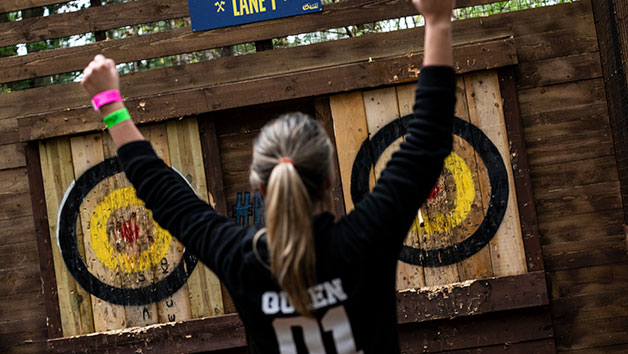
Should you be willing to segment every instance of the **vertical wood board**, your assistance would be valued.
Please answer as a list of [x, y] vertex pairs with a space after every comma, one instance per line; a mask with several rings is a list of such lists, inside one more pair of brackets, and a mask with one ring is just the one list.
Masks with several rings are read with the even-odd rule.
[[63, 336], [70, 336], [88, 333], [93, 330], [93, 321], [88, 293], [78, 286], [66, 268], [58, 246], [57, 236], [57, 219], [59, 208], [64, 196], [66, 188], [74, 179], [70, 142], [68, 138], [60, 138], [39, 144], [40, 158], [48, 218], [50, 240], [53, 256], [55, 275], [57, 283], [57, 291]]
[[[415, 265], [399, 263], [398, 288], [447, 284], [464, 280], [521, 274], [527, 271], [515, 189], [510, 158], [509, 143], [505, 125], [499, 84], [496, 72], [484, 72], [458, 77], [456, 116], [453, 153], [446, 159], [442, 175], [414, 224], [405, 246], [426, 250], [428, 258]], [[399, 136], [393, 144], [376, 133], [400, 116], [406, 116], [401, 121], [409, 119], [414, 101], [414, 84], [384, 89], [332, 96], [330, 100], [337, 139], [339, 162], [346, 205], [352, 207], [351, 188], [351, 175], [357, 152], [368, 137], [374, 145], [386, 140], [388, 145], [372, 164], [371, 188], [394, 151], [398, 149], [403, 137]], [[367, 133], [355, 134], [366, 127]], [[364, 102], [363, 118], [360, 101]]]
[[[191, 260], [184, 261], [183, 247], [166, 231], [161, 229], [136, 195], [115, 159], [115, 148], [109, 136], [101, 133], [40, 143], [42, 174], [51, 235], [56, 235], [59, 208], [76, 210], [78, 216], [76, 226], [65, 220], [64, 228], [74, 229], [76, 253], [67, 252], [67, 243], [58, 243], [55, 236], [51, 236], [63, 335], [68, 336], [217, 315], [224, 313], [221, 285], [216, 276], [199, 261], [190, 274], [185, 270]], [[142, 127], [141, 131], [152, 144], [156, 152], [168, 165], [172, 164], [188, 181], [201, 198], [207, 201], [212, 198], [207, 189], [198, 126], [195, 118], [165, 124]], [[68, 268], [61, 254], [58, 244], [65, 248], [64, 255], [74, 257], [73, 264], [84, 264], [84, 268]], [[83, 289], [79, 282], [88, 272], [96, 282]], [[177, 290], [169, 290], [174, 276], [179, 277], [184, 273]], [[61, 229], [62, 235], [69, 235], [66, 229]], [[185, 272], [173, 275], [179, 268]], [[85, 187], [85, 192], [76, 194]], [[108, 286], [111, 290], [103, 292]]]

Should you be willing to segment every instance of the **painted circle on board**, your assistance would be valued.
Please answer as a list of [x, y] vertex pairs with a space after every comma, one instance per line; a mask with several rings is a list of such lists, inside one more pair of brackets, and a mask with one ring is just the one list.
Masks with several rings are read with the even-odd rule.
[[[483, 219], [475, 231], [461, 242], [447, 247], [432, 249], [417, 248], [404, 245], [399, 258], [403, 262], [417, 266], [436, 267], [454, 264], [471, 257], [487, 245], [497, 232], [506, 212], [509, 193], [507, 169], [497, 148], [479, 128], [459, 118], [454, 118], [453, 134], [461, 138], [475, 150], [486, 167], [491, 191], [490, 201]], [[351, 195], [354, 203], [358, 203], [369, 191], [369, 177], [371, 166], [377, 163], [380, 157], [388, 147], [407, 133], [407, 126], [411, 115], [407, 115], [388, 124], [379, 130], [375, 135], [363, 142], [353, 164], [351, 180]], [[463, 223], [469, 212], [475, 196], [472, 174], [463, 158], [453, 152], [444, 161], [444, 171], [450, 173], [457, 191], [452, 210], [446, 215], [442, 213], [430, 216], [425, 222], [425, 228], [433, 232], [443, 232], [445, 227], [452, 228]]]
[[[145, 305], [160, 301], [172, 295], [184, 285], [197, 264], [197, 259], [185, 249], [182, 258], [169, 274], [159, 281], [143, 287], [133, 288], [120, 288], [106, 283], [90, 272], [79, 251], [77, 240], [77, 224], [82, 203], [91, 190], [106, 179], [124, 171], [117, 158], [109, 158], [89, 169], [68, 188], [60, 209], [57, 231], [58, 244], [66, 266], [79, 285], [91, 294], [108, 302], [119, 305]], [[144, 246], [129, 250], [116, 249], [115, 235], [129, 241], [136, 241], [140, 231], [134, 219], [149, 216], [150, 212], [143, 208], [143, 204], [135, 195], [135, 191], [130, 187], [116, 190], [110, 193], [96, 206], [90, 221], [90, 229], [95, 230], [92, 234], [92, 246], [100, 261], [107, 267], [121, 269], [129, 273], [135, 272], [157, 265], [167, 251], [171, 237], [169, 233], [158, 226], [154, 221], [148, 224], [155, 228], [153, 239]]]
[[121, 270], [126, 273], [133, 273], [145, 271], [159, 264], [160, 260], [166, 255], [172, 239], [171, 235], [157, 224], [152, 218], [152, 213], [143, 207], [143, 202], [137, 198], [134, 188], [126, 187], [110, 192], [96, 207], [92, 213], [90, 225], [91, 246], [98, 259], [108, 268], [114, 270]]

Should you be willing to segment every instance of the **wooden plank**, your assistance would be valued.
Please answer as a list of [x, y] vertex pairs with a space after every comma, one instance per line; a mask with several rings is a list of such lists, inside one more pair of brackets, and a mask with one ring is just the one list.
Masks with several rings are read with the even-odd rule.
[[498, 75], [494, 72], [471, 74], [465, 77], [465, 82], [471, 122], [482, 130], [498, 149], [506, 166], [508, 176], [509, 194], [506, 213], [502, 222], [496, 234], [490, 241], [492, 266], [494, 274], [498, 276], [520, 274], [527, 271], [526, 262], [518, 210], [517, 197], [514, 190], [514, 178], [511, 163], [508, 136], [504, 123], [503, 103], [500, 90]]
[[[57, 245], [56, 231], [58, 222], [57, 217], [60, 205], [66, 189], [74, 179], [74, 172], [72, 168], [72, 155], [70, 149], [70, 143], [68, 139], [59, 139], [39, 144], [39, 154], [46, 206], [48, 230], [42, 230], [41, 236], [50, 236], [49, 247], [52, 252], [52, 263], [43, 263], [49, 270], [53, 267], [56, 281], [56, 289], [51, 289], [51, 283], [46, 283], [47, 296], [57, 296], [58, 300], [48, 299], [51, 303], [47, 305], [46, 311], [51, 310], [50, 306], [57, 305], [61, 320], [62, 333], [58, 328], [54, 328], [54, 337], [77, 335], [93, 332], [93, 326], [90, 301], [87, 292], [78, 286], [67, 270], [59, 249]], [[50, 315], [54, 320], [54, 307]], [[45, 251], [46, 247], [40, 251]]]
[[[19, 319], [23, 320], [37, 318], [45, 317], [44, 297], [41, 291], [34, 290], [36, 291], [12, 295], [4, 297], [0, 305], [1, 322]], [[46, 329], [45, 321], [43, 321], [39, 329]], [[0, 329], [0, 333], [1, 333], [7, 329]]]
[[567, 298], [589, 294], [592, 295], [604, 292], [610, 292], [621, 293], [628, 281], [628, 264], [624, 263], [613, 264], [594, 266], [582, 268], [561, 270], [548, 273], [550, 277], [551, 295], [552, 299]]
[[4, 13], [37, 7], [58, 4], [68, 2], [68, 0], [4, 0], [0, 6], [0, 13]]
[[[351, 173], [354, 160], [363, 142], [368, 136], [368, 128], [363, 96], [361, 92], [330, 96], [330, 103], [333, 119], [338, 159], [346, 212], [349, 213], [354, 208], [354, 203], [351, 197]], [[374, 183], [374, 175], [371, 172], [369, 180]]]
[[[5, 321], [0, 322], [0, 334], [5, 335], [14, 335], [21, 332], [24, 333], [42, 333], [43, 337], [45, 337], [45, 326], [46, 317], [43, 313], [38, 317], [19, 318], [13, 319], [8, 319]], [[4, 345], [4, 342], [0, 341], [0, 345]]]
[[527, 141], [534, 141], [540, 139], [544, 139], [551, 140], [548, 138], [581, 133], [587, 131], [596, 131], [602, 128], [610, 126], [607, 104], [604, 100], [590, 100], [584, 96], [582, 105], [543, 112], [537, 114], [533, 114], [523, 117], [524, 129]]
[[548, 191], [535, 191], [535, 195], [537, 199], [537, 209], [540, 214], [547, 214], [546, 217], [553, 216], [570, 215], [574, 216], [579, 214], [595, 212], [600, 212], [611, 209], [616, 209], [621, 208], [621, 199], [619, 182], [609, 182], [582, 186], [571, 186], [563, 189]]
[[[513, 16], [521, 16], [521, 21], [513, 20], [516, 24], [514, 29], [519, 58], [522, 63], [532, 62], [571, 55], [598, 52], [598, 43], [592, 16], [588, 10], [582, 9], [582, 2], [576, 7], [563, 9], [567, 11], [561, 19], [551, 20], [543, 17], [538, 19], [537, 28], [550, 27], [547, 31], [529, 31], [530, 22], [535, 20], [522, 14], [519, 10]], [[541, 14], [536, 9], [532, 9], [533, 14]], [[559, 13], [545, 13], [551, 16], [557, 16]]]
[[530, 164], [533, 168], [540, 166], [595, 158], [612, 155], [614, 154], [610, 127], [601, 125], [600, 129], [582, 132], [570, 135], [559, 136], [547, 138], [542, 138], [527, 141], [528, 153]]
[[29, 241], [17, 243], [13, 243], [6, 245], [0, 245], [0, 257], [3, 261], [3, 270], [10, 270], [18, 268], [22, 268], [34, 264], [38, 264], [39, 260], [37, 249], [37, 243], [34, 241]]
[[[143, 326], [155, 324], [161, 321], [166, 322], [163, 318], [162, 312], [157, 303], [152, 303], [139, 306], [126, 306], [125, 310], [127, 321], [127, 327], [138, 326]], [[146, 139], [150, 141], [157, 155], [169, 165], [169, 154], [165, 128], [164, 125], [152, 125], [139, 128]], [[154, 283], [162, 278], [159, 273], [163, 272], [159, 265], [161, 260], [159, 259], [151, 259], [153, 266], [135, 275], [131, 274], [127, 277], [126, 281], [132, 288], [138, 285], [144, 285]], [[110, 136], [106, 135], [104, 141], [105, 150], [110, 152], [105, 155], [109, 157], [115, 156], [115, 147]], [[125, 177], [118, 183], [123, 182], [117, 187], [131, 187], [130, 183]], [[174, 239], [168, 247], [173, 248]], [[135, 320], [131, 322], [130, 318]]]
[[[84, 261], [89, 272], [102, 281], [113, 286], [122, 287], [122, 269], [111, 269], [100, 261], [100, 255], [95, 252], [91, 230], [92, 213], [101, 202], [103, 197], [109, 194], [109, 192], [116, 189], [112, 182], [107, 181], [96, 186], [86, 195], [81, 203], [79, 227], [77, 227], [77, 243], [83, 246]], [[71, 165], [74, 169], [74, 174], [77, 179], [90, 168], [103, 161], [105, 157], [101, 134], [93, 134], [75, 137], [70, 139], [71, 159]], [[93, 322], [88, 333], [120, 329], [126, 326], [126, 318], [124, 306], [113, 304], [90, 294]], [[110, 207], [115, 211], [115, 205]]]
[[615, 182], [619, 180], [617, 172], [617, 164], [614, 156], [604, 156], [596, 158], [559, 163], [535, 167], [532, 176], [532, 182], [536, 192], [549, 191], [592, 184], [610, 182]]
[[27, 190], [26, 192], [10, 194], [3, 194], [0, 200], [0, 220], [5, 219], [10, 219], [24, 216], [28, 216], [32, 215], [32, 210], [30, 196], [30, 194]]
[[489, 278], [481, 280], [470, 280], [460, 283], [425, 287], [420, 289], [402, 291], [397, 294], [398, 311], [397, 315], [399, 323], [419, 322], [473, 315], [498, 311], [509, 310], [547, 305], [549, 301], [547, 293], [545, 276], [543, 272], [532, 272], [527, 274], [497, 278]]
[[[406, 106], [411, 103], [398, 101], [396, 87], [381, 89], [363, 92], [364, 107], [368, 132], [368, 136], [372, 138], [383, 127], [400, 117], [400, 106]], [[398, 261], [397, 269], [397, 289], [419, 288], [428, 284], [430, 285], [453, 282], [458, 280], [457, 268], [450, 266], [443, 270], [439, 269], [426, 269]], [[404, 140], [403, 136], [386, 148], [377, 161], [372, 161], [371, 168], [375, 178], [370, 181], [370, 188], [372, 188], [385, 168], [393, 153], [400, 149], [400, 143]], [[416, 231], [411, 229], [404, 243], [413, 247], [419, 247], [421, 243], [421, 235]], [[427, 247], [436, 247], [432, 241]]]
[[[19, 132], [17, 118], [0, 118], [0, 139], [3, 143], [7, 143], [14, 142], [19, 140]], [[0, 95], [0, 101], [6, 97], [4, 95]]]
[[624, 234], [614, 235], [615, 236], [600, 237], [590, 240], [571, 242], [559, 243], [543, 246], [543, 252], [548, 270], [572, 269], [597, 265], [620, 263], [628, 261], [628, 255], [626, 251], [626, 239]]
[[[220, 215], [228, 216], [227, 202], [224, 189], [223, 174], [221, 158], [221, 153], [218, 140], [214, 118], [206, 118], [199, 121], [199, 131], [201, 139], [201, 147], [203, 151], [203, 157], [209, 195], [211, 200], [212, 205]], [[226, 314], [237, 312], [232, 299], [225, 285], [221, 283], [221, 291], [223, 307], [223, 313]]]
[[[126, 97], [140, 97], [210, 85], [220, 84], [281, 74], [288, 72], [325, 67], [382, 58], [422, 51], [424, 28], [413, 29], [377, 34], [290, 48], [280, 49], [270, 52], [220, 58], [213, 60], [173, 67], [168, 67], [129, 74], [121, 76], [121, 87]], [[0, 96], [0, 118], [18, 116], [34, 113], [83, 106], [89, 102], [79, 83], [70, 83], [13, 92]], [[461, 45], [511, 37], [511, 32], [497, 29], [489, 33], [480, 26], [476, 26], [456, 34], [454, 45]], [[33, 105], [17, 107], [13, 104], [17, 99], [27, 101], [33, 99]], [[92, 57], [84, 57], [76, 68], [81, 70]], [[79, 56], [75, 54], [61, 62], [65, 71], [67, 61], [75, 60]], [[139, 52], [126, 47], [125, 52]], [[18, 68], [23, 69], [23, 63], [17, 63]], [[346, 50], [335, 50], [340, 45]], [[214, 75], [204, 75], [211, 71]], [[241, 68], [234, 71], [234, 67]]]
[[[349, 19], [356, 24], [372, 22], [381, 17], [380, 13], [392, 10], [391, 5], [381, 1], [372, 1], [363, 8], [356, 1], [324, 5], [326, 15], [306, 17], [307, 21], [303, 21], [303, 16], [299, 17], [299, 25], [285, 25], [292, 23], [294, 19], [283, 19], [203, 32], [193, 33], [187, 28], [105, 41], [76, 47], [37, 52], [22, 56], [0, 58], [0, 69], [3, 73], [2, 82], [7, 82], [82, 69], [96, 54], [103, 54], [121, 63], [173, 55], [270, 38], [332, 28], [343, 27]], [[512, 23], [526, 25], [526, 30], [519, 25], [516, 40], [522, 56], [536, 55], [535, 59], [570, 55], [574, 53], [597, 51], [597, 40], [592, 18], [583, 21], [581, 6], [576, 4], [565, 4], [559, 9], [550, 8], [536, 9], [532, 12], [507, 13], [487, 18], [463, 20], [454, 22], [454, 39], [464, 37], [475, 32], [489, 34], [511, 27]], [[531, 35], [529, 28], [547, 27], [547, 23], [537, 22], [538, 12], [560, 13], [560, 21], [552, 21], [554, 31]], [[408, 4], [402, 4], [403, 8], [412, 11]], [[578, 48], [589, 43], [591, 48]], [[536, 26], [527, 24], [532, 21]]]
[[567, 215], [560, 216], [552, 215], [539, 215], [539, 227], [543, 244], [550, 244], [564, 242], [589, 240], [601, 237], [621, 234], [623, 230], [622, 224], [623, 210], [620, 208], [603, 211], [597, 211], [589, 213], [579, 214], [577, 216]]
[[[152, 227], [152, 222], [149, 217], [135, 209], [124, 211], [114, 202], [110, 207], [114, 213], [107, 219], [113, 220], [112, 227], [115, 231], [109, 231], [108, 238], [114, 238], [114, 241], [119, 248], [115, 250], [118, 254], [122, 253], [137, 258], [137, 250], [150, 247], [153, 243], [147, 240], [148, 232], [142, 232]], [[112, 283], [117, 286], [126, 289], [131, 289], [155, 283], [159, 260], [152, 258], [149, 261], [152, 266], [140, 271], [129, 270], [119, 266], [112, 270], [116, 279]], [[144, 326], [159, 323], [157, 303], [142, 305], [132, 305], [124, 306], [124, 327]], [[117, 174], [102, 182], [104, 193], [94, 196], [97, 201], [102, 203], [105, 197], [124, 188], [131, 187], [130, 183], [123, 174]], [[109, 134], [99, 134], [100, 139], [95, 144], [101, 143], [104, 159], [116, 157], [116, 148]], [[153, 145], [157, 153], [163, 153], [163, 145], [167, 146], [162, 126], [163, 139], [159, 139], [159, 134], [151, 134], [156, 128], [151, 126], [141, 128], [144, 135], [155, 139]], [[133, 226], [137, 225], [139, 230], [136, 240], [124, 238], [120, 228], [113, 224], [118, 222], [122, 225]], [[134, 262], [134, 266], [141, 266], [141, 262], [131, 258]], [[88, 206], [88, 211], [93, 212], [94, 208]], [[135, 212], [136, 218], [132, 217]]]
[[[3, 353], [20, 354], [38, 354], [44, 352], [46, 348], [45, 344], [46, 338], [46, 332], [44, 328], [37, 329], [21, 332], [4, 334], [0, 334], [0, 349], [4, 349]], [[22, 324], [18, 321], [11, 321], [11, 323], [17, 325]]]
[[15, 168], [17, 169], [5, 170], [0, 170], [0, 195], [20, 193], [29, 191], [27, 173], [27, 168]]
[[517, 87], [520, 89], [538, 87], [584, 80], [602, 78], [602, 71], [599, 53], [595, 52], [531, 62], [522, 62], [517, 68]]
[[35, 289], [40, 289], [41, 285], [39, 269], [36, 264], [32, 264], [25, 267], [8, 270], [0, 269], [0, 293], [3, 297], [23, 293], [31, 292]]
[[[473, 179], [460, 186], [474, 190], [474, 198], [470, 206], [469, 212], [462, 223], [456, 229], [454, 242], [459, 243], [475, 232], [485, 217], [490, 203], [490, 184], [487, 167], [473, 146], [454, 135], [453, 152], [465, 162]], [[491, 261], [491, 247], [484, 247], [472, 256], [457, 263], [460, 280], [480, 279], [494, 276]], [[456, 84], [456, 100], [455, 113], [457, 117], [470, 123], [470, 108], [468, 103], [464, 77], [458, 77]], [[461, 165], [455, 164], [456, 168], [448, 171], [462, 172]]]
[[[0, 244], [5, 245], [27, 241], [32, 241], [36, 240], [35, 231], [35, 226], [32, 216], [24, 216], [15, 218], [0, 220]], [[32, 204], [34, 208], [37, 203], [33, 201]], [[16, 235], [20, 235], [20, 237], [16, 237]]]
[[[142, 43], [156, 43], [170, 38], [185, 37], [184, 32], [191, 38], [206, 39], [202, 47], [188, 48], [183, 51], [159, 55], [162, 56], [263, 40], [290, 35], [379, 21], [394, 18], [417, 15], [416, 9], [409, 3], [392, 0], [354, 0], [323, 5], [323, 14], [318, 13], [302, 15], [297, 18], [291, 17], [206, 31], [199, 34], [191, 34], [189, 28], [166, 32], [165, 36], [150, 36], [148, 41]], [[186, 0], [167, 1], [161, 0], [142, 0], [129, 3], [117, 4], [85, 9], [80, 11], [0, 24], [0, 47], [22, 43], [26, 43], [90, 32], [100, 31], [127, 26], [190, 16]], [[457, 7], [465, 7], [473, 4], [495, 2], [482, 0], [457, 0]]]
[[447, 352], [469, 348], [474, 348], [474, 352], [482, 352], [483, 347], [534, 340], [551, 339], [553, 335], [550, 316], [547, 310], [540, 308], [513, 311], [461, 318], [453, 321], [447, 319], [431, 322], [429, 326], [418, 323], [404, 325], [399, 327], [399, 335], [401, 343], [401, 352], [406, 353]]
[[620, 354], [628, 352], [628, 344], [618, 344], [620, 345], [599, 346], [592, 348], [588, 348], [572, 350], [561, 349], [561, 353], [578, 354], [596, 354], [602, 352], [606, 354]]
[[505, 352], [509, 353], [526, 354], [551, 354], [556, 353], [556, 345], [554, 339], [545, 339], [547, 340], [530, 341], [515, 343], [507, 343], [491, 346], [483, 346], [479, 348], [458, 350], [454, 351], [445, 351], [449, 354], [470, 354], [474, 353], [491, 354], [500, 354]]
[[26, 164], [24, 152], [25, 144], [15, 143], [11, 143], [4, 145], [0, 145], [0, 170], [23, 167], [27, 165]]
[[158, 325], [118, 331], [114, 334], [110, 333], [102, 333], [86, 336], [58, 339], [48, 341], [48, 349], [50, 353], [65, 353], [75, 351], [83, 351], [91, 353], [108, 353], [112, 351], [123, 354], [144, 353], [153, 353], [174, 354], [184, 352], [207, 352], [247, 346], [244, 327], [236, 314], [174, 323], [166, 326]]
[[614, 291], [601, 291], [594, 294], [589, 294], [553, 300], [550, 307], [554, 318], [563, 323], [570, 323], [584, 319], [588, 320], [607, 319], [618, 317], [628, 316], [628, 299], [627, 292], [628, 288], [624, 287], [623, 289], [618, 289]]
[[199, 131], [201, 139], [201, 147], [203, 151], [203, 157], [205, 170], [205, 174], [207, 179], [208, 192], [210, 196], [214, 196], [212, 205], [220, 215], [227, 215], [227, 205], [224, 190], [223, 176], [221, 158], [215, 124], [213, 119], [206, 118], [199, 121]]
[[[133, 99], [126, 102], [138, 123], [162, 120], [172, 117], [277, 101], [352, 90], [357, 88], [372, 87], [416, 79], [418, 64], [421, 60], [421, 55], [410, 57], [406, 56], [382, 60], [375, 60], [367, 65], [360, 63], [337, 66], [322, 70], [316, 70], [211, 87], [201, 88], [163, 95], [149, 99]], [[25, 140], [38, 139], [48, 136], [63, 135], [73, 132], [86, 131], [99, 128], [103, 125], [88, 107], [66, 111], [25, 117], [19, 120], [21, 137]], [[459, 47], [454, 50], [459, 72], [492, 68], [517, 61], [511, 41], [507, 40]]]
[[521, 228], [525, 250], [526, 261], [528, 271], [536, 271], [544, 269], [543, 259], [536, 210], [534, 204], [534, 197], [530, 174], [530, 171], [523, 127], [515, 81], [515, 75], [512, 68], [503, 68], [498, 71], [500, 83], [500, 91], [503, 101], [504, 120], [509, 140], [511, 161], [519, 212]]
[[519, 96], [521, 112], [524, 118], [532, 115], [554, 111], [567, 108], [581, 107], [593, 103], [605, 101], [605, 94], [602, 78], [582, 81], [543, 87], [519, 90]]
[[[399, 261], [397, 265], [397, 290], [400, 290], [423, 287], [426, 283], [424, 268]], [[396, 91], [399, 115], [404, 116], [412, 114], [415, 101], [415, 95], [416, 83], [396, 87]], [[416, 248], [421, 248], [421, 237], [415, 225], [416, 221], [409, 231], [404, 243], [405, 245]], [[379, 161], [376, 170], [380, 170], [384, 167]], [[395, 151], [400, 147], [395, 143]], [[405, 139], [401, 139], [400, 142]]]
[[44, 17], [39, 17], [12, 22], [0, 23], [0, 46], [6, 46], [24, 43], [28, 43], [50, 39], [70, 36], [85, 33], [112, 29], [127, 26], [189, 16], [187, 5], [186, 1], [139, 0], [125, 3], [89, 8], [78, 11], [60, 14], [54, 14]]
[[[345, 215], [345, 209], [343, 193], [341, 181], [337, 154], [333, 153], [332, 159], [331, 184], [328, 196], [330, 205], [327, 208], [335, 215], [336, 220]], [[334, 148], [336, 148], [336, 140], [333, 127], [333, 118], [329, 98], [320, 98], [315, 101], [315, 114], [314, 116], [317, 121], [326, 131]]]
[[[546, 314], [546, 309], [536, 307], [547, 303], [548, 298], [536, 292], [545, 286], [545, 280], [542, 271], [519, 276], [484, 280], [475, 282], [463, 283], [458, 286], [444, 287], [433, 291], [417, 292], [399, 296], [399, 314], [413, 314], [415, 308], [420, 308], [430, 302], [430, 296], [436, 296], [440, 299], [446, 299], [450, 289], [457, 297], [453, 302], [461, 301], [466, 304], [471, 301], [465, 294], [469, 291], [473, 298], [494, 297], [498, 305], [494, 307], [488, 302], [484, 302], [479, 307], [488, 311], [486, 315], [463, 317], [474, 313], [463, 309], [460, 313], [462, 317], [453, 322], [435, 305], [428, 308], [435, 311], [433, 316], [426, 314], [412, 318], [400, 316], [402, 343], [416, 344], [416, 340], [408, 338], [408, 334], [414, 333], [422, 342], [425, 338], [428, 349], [434, 352], [445, 349], [456, 349], [548, 338], [552, 336], [550, 319]], [[86, 351], [92, 353], [105, 353], [114, 350], [119, 353], [150, 353], [211, 352], [222, 349], [241, 348], [246, 345], [244, 329], [237, 315], [227, 315], [175, 323], [167, 326], [158, 325], [135, 329], [127, 329], [110, 333], [100, 333], [91, 335], [57, 339], [48, 341], [48, 347], [51, 353], [64, 353], [70, 351]], [[521, 310], [489, 314], [512, 305]], [[424, 350], [424, 343], [419, 346], [408, 347], [403, 350]], [[526, 284], [524, 295], [519, 284]], [[438, 321], [432, 321], [432, 317], [445, 319]], [[430, 335], [422, 336], [425, 330], [429, 331]], [[425, 326], [425, 321], [431, 321], [429, 326]], [[437, 335], [440, 329], [444, 335]]]
[[[46, 199], [41, 164], [40, 150], [38, 144], [34, 143], [29, 143], [26, 148], [26, 158], [28, 162], [28, 178], [32, 204], [33, 208], [33, 234], [37, 240], [37, 247], [45, 307], [46, 325], [48, 332], [48, 338], [57, 338], [63, 336], [63, 328], [61, 322], [59, 299], [57, 296], [57, 281], [54, 268], [55, 262], [50, 241], [50, 230], [48, 220], [48, 215], [46, 205]], [[28, 230], [21, 230], [27, 234]]]
[[[201, 199], [209, 202], [212, 198], [207, 189], [205, 172], [202, 158], [202, 151], [197, 119], [190, 118], [185, 120], [168, 122], [166, 126], [172, 166], [183, 173]], [[189, 290], [187, 303], [193, 307], [194, 317], [213, 316], [224, 313], [221, 285], [216, 275], [203, 265], [199, 263], [188, 281]], [[192, 313], [189, 307], [180, 319], [186, 319], [185, 316], [191, 317]], [[179, 303], [184, 303], [182, 298]]]
[[608, 319], [580, 320], [568, 323], [561, 323], [555, 327], [557, 346], [559, 351], [576, 349], [593, 348], [603, 346], [625, 344], [626, 341], [625, 334], [628, 327], [628, 316], [622, 316]]

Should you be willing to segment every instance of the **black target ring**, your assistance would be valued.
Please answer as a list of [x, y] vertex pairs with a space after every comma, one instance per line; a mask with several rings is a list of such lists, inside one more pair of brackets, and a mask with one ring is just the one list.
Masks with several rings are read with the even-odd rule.
[[157, 302], [171, 296], [184, 285], [197, 264], [197, 259], [185, 249], [181, 260], [170, 274], [158, 282], [144, 287], [132, 289], [119, 288], [105, 283], [90, 273], [78, 250], [76, 230], [80, 207], [83, 200], [94, 187], [107, 178], [124, 171], [117, 158], [109, 158], [87, 170], [68, 190], [64, 199], [59, 216], [57, 235], [61, 254], [68, 269], [78, 284], [91, 294], [107, 302], [118, 305], [145, 305]]
[[[479, 128], [459, 118], [455, 118], [453, 124], [453, 134], [459, 136], [474, 148], [486, 166], [491, 188], [491, 197], [485, 217], [480, 225], [473, 234], [455, 245], [436, 249], [425, 250], [404, 245], [398, 259], [412, 265], [428, 267], [438, 267], [454, 264], [464, 260], [476, 254], [489, 243], [496, 233], [503, 220], [506, 211], [509, 194], [507, 169], [497, 148]], [[351, 178], [351, 197], [356, 204], [369, 193], [369, 174], [371, 167], [376, 164], [379, 158], [389, 145], [406, 134], [408, 122], [413, 115], [407, 115], [392, 122], [383, 127], [371, 138], [364, 141], [354, 161]]]

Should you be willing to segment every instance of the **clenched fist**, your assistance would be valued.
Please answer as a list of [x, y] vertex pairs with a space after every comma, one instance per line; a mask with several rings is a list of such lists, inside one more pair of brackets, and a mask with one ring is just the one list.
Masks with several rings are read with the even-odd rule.
[[455, 1], [453, 0], [412, 0], [415, 7], [419, 12], [425, 18], [426, 24], [431, 24], [439, 22], [450, 22]]
[[84, 70], [84, 77], [81, 83], [83, 87], [91, 97], [92, 97], [102, 92], [110, 90], [119, 90], [119, 74], [116, 69], [114, 61], [99, 54], [94, 58]]

